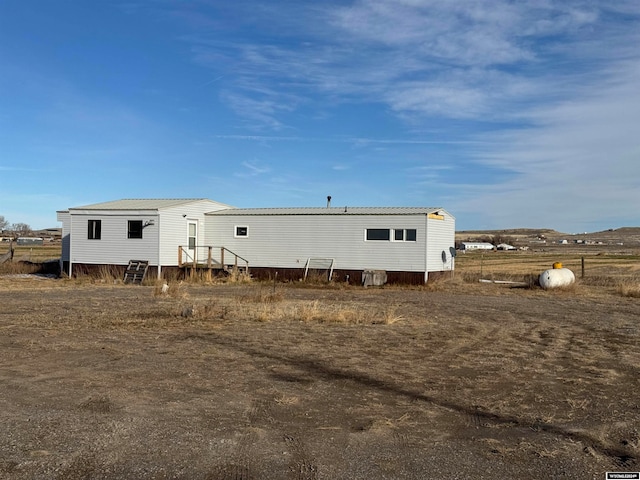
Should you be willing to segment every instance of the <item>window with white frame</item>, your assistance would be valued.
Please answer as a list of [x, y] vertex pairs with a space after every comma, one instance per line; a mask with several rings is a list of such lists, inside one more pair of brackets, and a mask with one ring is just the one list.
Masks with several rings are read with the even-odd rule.
[[417, 229], [405, 229], [397, 228], [393, 229], [387, 228], [371, 228], [365, 230], [365, 241], [383, 241], [406, 242], [413, 242], [417, 241]]
[[88, 240], [101, 240], [101, 220], [88, 220]]
[[390, 233], [390, 229], [374, 228], [366, 229], [365, 239], [368, 241], [389, 241], [391, 238]]
[[415, 242], [417, 239], [417, 233], [416, 229], [394, 229], [394, 241]]
[[248, 237], [249, 226], [235, 226], [234, 233], [234, 237], [239, 238], [244, 238]]

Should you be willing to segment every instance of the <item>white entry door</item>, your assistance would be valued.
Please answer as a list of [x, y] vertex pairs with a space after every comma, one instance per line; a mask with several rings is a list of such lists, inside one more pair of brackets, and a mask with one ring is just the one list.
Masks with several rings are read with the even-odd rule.
[[196, 250], [198, 234], [198, 221], [189, 220], [188, 223], [187, 241], [186, 254], [187, 258], [184, 260], [187, 262], [194, 262], [197, 260], [196, 255]]

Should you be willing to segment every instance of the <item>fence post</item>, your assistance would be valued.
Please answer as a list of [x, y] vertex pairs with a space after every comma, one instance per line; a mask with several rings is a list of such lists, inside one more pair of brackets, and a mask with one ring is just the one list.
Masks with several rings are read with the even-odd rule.
[[581, 278], [584, 278], [585, 270], [585, 261], [584, 257], [585, 256], [581, 257]]

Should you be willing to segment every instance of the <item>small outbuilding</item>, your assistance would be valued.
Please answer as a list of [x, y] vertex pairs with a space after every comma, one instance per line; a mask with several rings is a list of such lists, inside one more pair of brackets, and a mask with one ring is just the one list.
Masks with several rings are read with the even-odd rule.
[[17, 246], [18, 245], [25, 246], [41, 246], [45, 243], [44, 242], [43, 238], [39, 237], [19, 237], [16, 241]]
[[486, 242], [461, 242], [463, 252], [464, 251], [487, 250], [493, 250], [496, 248], [492, 243]]

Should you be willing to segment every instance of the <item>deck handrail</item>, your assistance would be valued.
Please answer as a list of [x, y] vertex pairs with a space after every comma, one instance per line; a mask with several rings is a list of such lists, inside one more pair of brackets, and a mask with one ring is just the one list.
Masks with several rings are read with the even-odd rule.
[[[249, 266], [249, 261], [229, 249], [225, 247], [209, 246], [204, 245], [200, 246], [197, 245], [192, 248], [187, 247], [180, 245], [182, 246], [178, 246], [178, 263], [179, 267], [183, 267], [186, 264], [196, 265], [198, 263], [197, 254], [198, 249], [207, 248], [207, 255], [206, 262], [202, 263], [208, 268], [213, 268], [214, 263], [224, 269], [225, 263], [224, 259], [226, 251], [234, 257], [234, 267], [238, 268], [238, 259], [244, 262], [248, 271]], [[220, 261], [213, 258], [213, 248], [220, 249]], [[190, 261], [183, 262], [183, 253], [187, 256]], [[193, 259], [187, 250], [193, 250], [194, 254]]]

